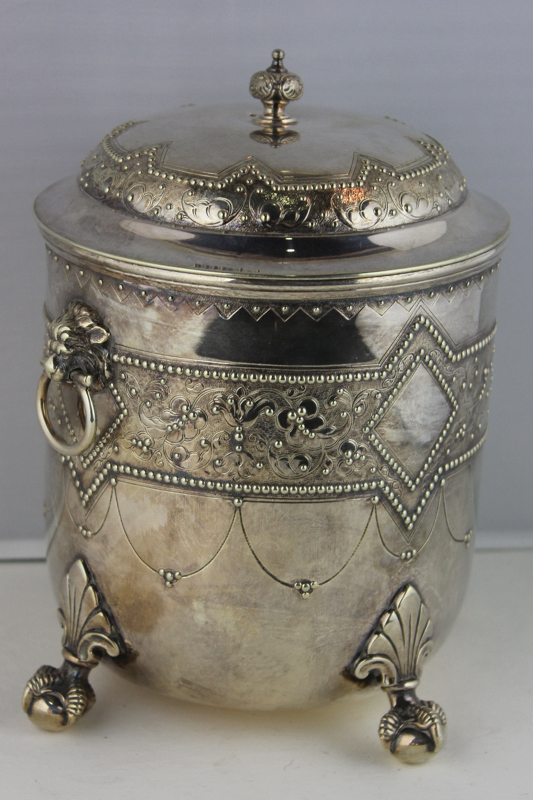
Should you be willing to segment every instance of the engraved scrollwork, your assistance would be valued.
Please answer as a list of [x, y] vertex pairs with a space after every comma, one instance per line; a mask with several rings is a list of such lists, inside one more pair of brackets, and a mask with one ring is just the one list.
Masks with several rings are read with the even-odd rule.
[[[109, 206], [174, 227], [230, 228], [245, 233], [258, 233], [264, 228], [296, 228], [304, 222], [315, 232], [330, 235], [387, 228], [440, 215], [460, 204], [466, 196], [466, 185], [463, 177], [445, 149], [433, 139], [422, 134], [409, 139], [421, 153], [400, 165], [373, 159], [359, 152], [345, 154], [352, 157], [350, 170], [330, 174], [278, 171], [266, 165], [261, 157], [248, 156], [219, 170], [201, 174], [192, 168], [179, 168], [165, 161], [170, 142], [160, 141], [128, 149], [121, 144], [121, 135], [136, 123], [130, 122], [114, 129], [83, 162], [79, 182], [83, 191]], [[301, 136], [288, 126], [297, 123], [285, 113], [288, 103], [299, 99], [303, 92], [302, 78], [283, 67], [283, 50], [274, 50], [271, 66], [252, 75], [249, 88], [252, 95], [263, 103], [264, 111], [262, 115], [251, 114], [252, 123], [260, 128], [249, 133], [254, 141], [276, 148], [297, 141]], [[259, 191], [267, 194], [263, 202], [256, 202]], [[396, 130], [397, 137], [406, 135]], [[180, 135], [179, 128], [171, 134]]]
[[[317, 184], [316, 175], [279, 173], [256, 158], [245, 159], [206, 176], [200, 176], [194, 170], [180, 169], [164, 164], [169, 142], [160, 142], [150, 147], [130, 151], [123, 148], [118, 140], [122, 131], [119, 127], [85, 160], [79, 182], [83, 191], [111, 208], [123, 210], [136, 217], [152, 220], [173, 227], [229, 228], [245, 233], [257, 233], [267, 228], [296, 228], [303, 223], [315, 233], [334, 235], [348, 232], [384, 229], [440, 215], [462, 203], [466, 196], [466, 184], [460, 172], [445, 149], [429, 137], [410, 140], [421, 152], [421, 158], [398, 168], [354, 152], [352, 166], [346, 173], [326, 176]], [[262, 127], [250, 133], [251, 139], [275, 147], [297, 141], [300, 135], [286, 126], [293, 121], [282, 115], [282, 124], [272, 124], [273, 117], [288, 101], [265, 100], [271, 113], [256, 120]]]
[[[149, 382], [143, 391], [134, 395], [138, 400], [138, 416], [144, 427], [117, 441], [117, 446], [123, 445], [144, 462], [162, 454], [170, 463], [191, 470], [213, 468], [214, 473], [244, 478], [256, 475], [263, 467], [262, 460], [266, 457], [274, 474], [283, 479], [314, 471], [321, 466], [327, 467], [324, 461], [327, 453], [334, 450], [340, 437], [349, 430], [352, 421], [351, 400], [344, 389], [330, 390], [322, 400], [289, 387], [285, 391], [258, 389], [249, 391], [242, 384], [230, 390], [205, 389], [192, 400], [184, 395], [169, 396], [168, 378], [159, 378]], [[263, 417], [271, 420], [272, 435], [265, 437], [265, 427], [258, 421]], [[338, 456], [345, 461], [350, 451], [350, 445]]]
[[250, 206], [257, 221], [267, 228], [294, 229], [305, 223], [310, 215], [311, 207], [311, 201], [309, 196], [303, 195], [298, 196], [282, 195], [262, 188], [258, 188], [252, 192], [250, 199]]
[[[417, 143], [427, 151], [436, 165], [449, 165], [435, 176], [428, 174], [425, 168], [401, 174], [389, 170], [382, 165], [376, 164], [370, 167], [368, 159], [362, 158], [358, 169], [361, 180], [351, 185], [338, 190], [331, 196], [331, 205], [340, 220], [346, 225], [357, 231], [377, 227], [391, 226], [407, 222], [415, 222], [441, 213], [449, 208], [458, 204], [464, 196], [465, 187], [464, 180], [455, 164], [448, 159], [447, 155], [441, 146], [430, 140], [421, 140]], [[388, 172], [396, 179], [387, 181], [381, 185], [373, 182], [367, 183], [373, 169]]]
[[127, 208], [139, 214], [146, 214], [155, 210], [160, 204], [164, 196], [164, 191], [151, 185], [139, 182], [128, 186], [125, 199], [125, 204]]
[[96, 699], [88, 680], [89, 671], [96, 666], [104, 655], [115, 658], [126, 653], [126, 646], [118, 630], [111, 612], [100, 593], [87, 564], [79, 557], [71, 567], [62, 584], [59, 616], [63, 631], [63, 651], [64, 663], [59, 669], [48, 666], [41, 667], [27, 684], [23, 696], [23, 709], [34, 723], [43, 729], [55, 731], [61, 730], [71, 725], [90, 709]]
[[455, 206], [460, 202], [464, 192], [465, 182], [459, 170], [455, 164], [451, 161], [449, 168], [439, 173], [438, 180], [438, 189], [436, 201], [438, 211]]
[[[251, 494], [307, 497], [346, 496], [367, 492], [378, 495], [408, 539], [448, 474], [475, 456], [485, 441], [494, 329], [462, 349], [453, 349], [433, 318], [419, 313], [409, 321], [395, 347], [377, 368], [329, 373], [260, 373], [243, 369], [228, 371], [147, 360], [119, 349], [111, 359], [121, 364], [110, 387], [120, 412], [97, 444], [93, 452], [81, 459], [88, 476], [78, 476], [81, 502], [88, 505], [111, 468], [126, 472], [132, 480], [157, 480], [173, 486], [220, 492], [232, 497], [243, 491]], [[411, 430], [429, 402], [432, 408], [430, 426], [422, 439]]]
[[249, 88], [251, 95], [261, 100], [269, 99], [273, 92], [275, 83], [274, 78], [269, 72], [261, 71], [254, 74], [251, 79]]
[[267, 70], [258, 72], [253, 75], [250, 81], [249, 89], [252, 96], [262, 101], [264, 106], [264, 114], [255, 122], [264, 126], [268, 129], [276, 129], [288, 124], [293, 124], [296, 120], [290, 120], [283, 112], [288, 102], [297, 100], [303, 95], [303, 83], [300, 77], [294, 73], [289, 73], [282, 63], [285, 56], [284, 51], [279, 49], [272, 52], [272, 64]]
[[284, 480], [303, 474], [312, 474], [321, 467], [329, 472], [330, 466], [333, 462], [331, 456], [336, 444], [351, 427], [352, 419], [349, 409], [350, 403], [347, 394], [342, 388], [327, 395], [322, 403], [312, 396], [297, 396], [289, 403], [283, 405], [276, 414], [276, 427], [282, 435], [269, 446], [269, 461], [275, 474]]
[[441, 749], [445, 739], [446, 718], [442, 709], [435, 702], [419, 700], [415, 691], [418, 684], [424, 659], [429, 655], [432, 645], [433, 628], [427, 608], [416, 588], [410, 584], [397, 593], [390, 607], [380, 618], [374, 630], [367, 639], [361, 651], [348, 667], [348, 674], [358, 681], [366, 681], [376, 673], [381, 676], [381, 686], [388, 693], [392, 709], [384, 715], [379, 726], [379, 735], [384, 747], [405, 763], [421, 763]]
[[[246, 451], [239, 452], [239, 445], [232, 448], [227, 447], [230, 443], [230, 437], [227, 435], [220, 435], [215, 439], [214, 448], [213, 475], [222, 478], [229, 478], [233, 480], [238, 480], [259, 479], [265, 463], [261, 460], [257, 460], [257, 455]], [[259, 442], [258, 452], [264, 451], [265, 444]], [[258, 443], [260, 437], [256, 436], [256, 446]]]
[[[242, 491], [260, 495], [317, 499], [350, 497], [363, 492], [377, 493], [407, 539], [406, 555], [420, 552], [419, 541], [411, 546], [411, 535], [446, 476], [477, 455], [486, 438], [488, 398], [492, 376], [493, 329], [457, 348], [426, 305], [431, 308], [436, 296], [459, 300], [486, 287], [495, 268], [491, 266], [475, 277], [428, 293], [368, 301], [380, 314], [395, 302], [415, 312], [402, 330], [396, 344], [380, 363], [355, 365], [332, 370], [279, 370], [229, 364], [220, 369], [204, 363], [183, 363], [116, 348], [110, 352], [114, 382], [108, 385], [117, 411], [92, 448], [76, 462], [68, 452], [70, 471], [82, 506], [91, 508], [99, 491], [110, 480], [111, 470], [124, 470], [132, 481], [161, 481], [172, 487], [185, 487], [235, 498]], [[405, 388], [414, 396], [430, 391], [432, 407], [441, 405], [442, 427], [419, 453], [426, 459], [412, 466], [409, 451], [399, 452], [385, 425], [390, 409], [399, 414], [398, 423], [403, 426]], [[74, 439], [75, 429], [60, 396], [50, 393], [50, 412]], [[70, 282], [93, 279], [82, 270], [77, 278], [74, 267], [57, 258], [57, 266]], [[424, 374], [431, 377], [423, 393], [416, 391], [416, 384]], [[296, 420], [300, 405], [305, 410], [310, 426]], [[125, 283], [116, 296], [133, 296], [133, 289]], [[280, 315], [292, 313], [292, 307], [278, 310]], [[460, 530], [453, 536], [461, 541], [466, 533]], [[288, 413], [296, 415], [289, 429]], [[114, 284], [106, 279], [105, 290]]]
[[210, 406], [211, 412], [216, 415], [222, 414], [230, 424], [248, 426], [256, 420], [261, 413], [272, 417], [276, 408], [275, 400], [262, 392], [254, 391], [249, 392], [241, 385], [232, 390], [214, 393]]
[[282, 99], [289, 101], [296, 100], [300, 98], [303, 92], [303, 83], [299, 76], [295, 74], [290, 73], [283, 76], [279, 88]]
[[227, 192], [223, 195], [211, 190], [201, 190], [189, 189], [182, 197], [182, 209], [189, 219], [204, 227], [209, 227], [213, 228], [225, 225], [233, 220], [241, 211], [246, 201], [246, 190], [242, 185], [238, 185], [234, 192]]
[[429, 216], [434, 209], [434, 203], [421, 189], [418, 193], [411, 191], [406, 191], [399, 194], [396, 200], [396, 206], [399, 212], [404, 214], [413, 220], [421, 220]]
[[361, 230], [372, 228], [387, 216], [389, 201], [383, 189], [374, 188], [370, 194], [361, 187], [352, 187], [343, 189], [333, 194], [331, 200], [332, 206], [341, 221], [351, 228]]

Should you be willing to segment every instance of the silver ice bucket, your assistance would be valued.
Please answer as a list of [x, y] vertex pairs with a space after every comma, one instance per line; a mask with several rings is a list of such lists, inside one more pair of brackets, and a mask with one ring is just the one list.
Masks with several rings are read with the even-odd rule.
[[272, 66], [252, 77], [250, 92], [264, 103], [263, 114], [249, 113], [253, 105], [179, 109], [178, 113], [116, 127], [85, 160], [79, 176], [59, 181], [37, 197], [36, 214], [46, 243], [48, 268], [47, 339], [36, 405], [49, 449], [47, 512], [50, 570], [64, 630], [62, 668], [42, 667], [26, 686], [23, 704], [34, 723], [58, 731], [82, 717], [94, 700], [87, 674], [101, 659], [129, 679], [178, 698], [245, 710], [313, 706], [380, 685], [392, 702], [378, 729], [384, 745], [404, 761], [421, 761], [442, 746], [446, 721], [440, 705], [416, 697], [423, 659], [443, 640], [458, 612], [466, 586], [472, 553], [480, 456], [487, 429], [498, 264], [508, 231], [508, 214], [494, 202], [468, 188], [457, 166], [439, 142], [395, 120], [300, 106], [297, 124], [287, 106], [302, 95], [302, 80], [284, 68], [282, 51], [274, 51]]

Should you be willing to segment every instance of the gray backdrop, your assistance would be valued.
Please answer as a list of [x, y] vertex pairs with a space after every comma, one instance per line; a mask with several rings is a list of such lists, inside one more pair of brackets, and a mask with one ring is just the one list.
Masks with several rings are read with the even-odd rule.
[[42, 343], [45, 267], [44, 248], [32, 216], [32, 198], [49, 183], [77, 171], [82, 158], [113, 126], [130, 119], [139, 119], [180, 104], [246, 101], [249, 76], [267, 65], [273, 47], [285, 48], [287, 66], [301, 75], [306, 86], [303, 102], [377, 113], [401, 119], [440, 139], [461, 167], [470, 185], [500, 200], [512, 214], [513, 230], [501, 273], [497, 351], [489, 438], [485, 448], [480, 523], [481, 530], [516, 532], [533, 530], [531, 393], [533, 389], [529, 334], [533, 296], [530, 274], [532, 149], [530, 130], [533, 123], [531, 35], [533, 16], [532, 0], [445, 0], [381, 0], [377, 3], [286, 0], [203, 0], [199, 2], [160, 0], [0, 0], [0, 106], [2, 113], [0, 144], [0, 403], [1, 429], [0, 540], [42, 536], [42, 479], [44, 444], [33, 409]]

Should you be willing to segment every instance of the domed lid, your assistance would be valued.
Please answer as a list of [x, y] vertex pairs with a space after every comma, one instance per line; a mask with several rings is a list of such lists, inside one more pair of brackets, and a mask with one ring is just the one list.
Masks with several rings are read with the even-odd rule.
[[264, 103], [264, 114], [249, 113], [249, 106], [180, 109], [178, 113], [140, 122], [130, 122], [116, 127], [84, 161], [79, 181], [84, 192], [113, 209], [179, 229], [197, 229], [253, 235], [323, 235], [334, 236], [385, 229], [440, 216], [461, 204], [465, 197], [465, 180], [446, 150], [434, 139], [393, 119], [340, 113], [302, 107], [298, 122], [286, 113], [289, 102], [298, 100], [303, 92], [302, 80], [283, 66], [284, 51], [274, 50], [272, 66], [251, 76], [250, 93]]
[[394, 119], [311, 108], [302, 101], [303, 81], [283, 66], [284, 52], [275, 49], [271, 66], [251, 76], [250, 94], [264, 104], [261, 111], [250, 102], [245, 106], [183, 107], [174, 113], [118, 126], [85, 158], [79, 178], [58, 182], [40, 195], [34, 208], [45, 236], [101, 261], [113, 259], [114, 267], [137, 274], [181, 272], [184, 282], [221, 285], [230, 278], [244, 287], [252, 278], [256, 287], [269, 282], [270, 293], [283, 284], [296, 292], [309, 291], [310, 282], [336, 283], [362, 276], [398, 275], [471, 258], [502, 244], [507, 235], [508, 218], [502, 207], [466, 188], [464, 178], [446, 150], [436, 140]]

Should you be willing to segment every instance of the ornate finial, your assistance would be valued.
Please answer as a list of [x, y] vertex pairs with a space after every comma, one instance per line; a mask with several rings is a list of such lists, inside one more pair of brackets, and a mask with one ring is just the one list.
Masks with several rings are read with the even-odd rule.
[[298, 75], [288, 72], [283, 65], [284, 51], [276, 48], [272, 53], [272, 64], [267, 70], [255, 73], [252, 77], [250, 83], [250, 92], [252, 96], [262, 101], [265, 109], [262, 116], [253, 121], [272, 131], [277, 131], [297, 122], [290, 118], [283, 112], [289, 101], [299, 99], [303, 92], [303, 84], [301, 79]]

